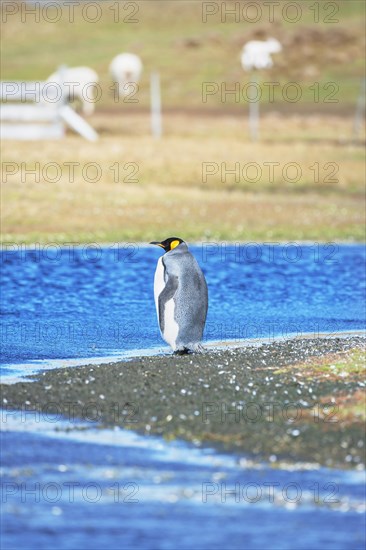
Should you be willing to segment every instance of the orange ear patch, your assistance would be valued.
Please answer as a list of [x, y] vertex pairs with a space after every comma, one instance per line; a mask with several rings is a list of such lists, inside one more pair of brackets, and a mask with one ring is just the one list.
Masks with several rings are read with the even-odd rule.
[[176, 240], [175, 240], [171, 242], [170, 246], [170, 250], [172, 250], [180, 244], [180, 241]]

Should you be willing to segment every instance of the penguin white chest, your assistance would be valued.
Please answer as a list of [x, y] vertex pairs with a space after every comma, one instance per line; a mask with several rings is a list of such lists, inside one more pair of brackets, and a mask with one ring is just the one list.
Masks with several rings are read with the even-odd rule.
[[179, 331], [179, 327], [175, 319], [175, 303], [173, 297], [165, 301], [159, 301], [159, 297], [164, 290], [167, 282], [164, 277], [164, 266], [161, 258], [159, 258], [155, 274], [154, 283], [154, 295], [157, 314], [162, 335], [165, 341], [175, 350], [176, 348], [176, 343]]
[[159, 318], [159, 296], [164, 289], [165, 288], [164, 273], [164, 266], [162, 261], [162, 257], [160, 257], [157, 263], [156, 272], [155, 270], [154, 287], [154, 297], [158, 316]]

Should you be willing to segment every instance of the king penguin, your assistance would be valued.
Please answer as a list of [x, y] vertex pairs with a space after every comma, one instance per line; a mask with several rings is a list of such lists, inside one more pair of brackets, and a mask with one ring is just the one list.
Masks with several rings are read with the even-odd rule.
[[166, 253], [158, 259], [154, 282], [154, 296], [158, 320], [162, 337], [171, 347], [176, 354], [183, 354], [192, 351], [199, 351], [207, 315], [208, 305], [208, 293], [206, 281], [203, 273], [195, 258], [190, 252], [187, 245], [180, 237], [170, 237], [163, 241], [149, 243], [162, 247]]

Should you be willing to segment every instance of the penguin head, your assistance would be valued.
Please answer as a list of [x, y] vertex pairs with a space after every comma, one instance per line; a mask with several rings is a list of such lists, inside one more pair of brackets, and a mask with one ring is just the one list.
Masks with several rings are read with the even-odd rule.
[[168, 252], [172, 250], [185, 241], [178, 237], [170, 237], [161, 242], [154, 241], [149, 243], [155, 245], [159, 246], [164, 249], [165, 252]]

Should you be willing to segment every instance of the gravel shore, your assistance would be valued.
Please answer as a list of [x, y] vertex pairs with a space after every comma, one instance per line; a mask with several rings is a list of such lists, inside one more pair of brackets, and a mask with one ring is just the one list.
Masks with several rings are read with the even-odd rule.
[[364, 463], [364, 416], [362, 410], [364, 383], [358, 368], [337, 368], [337, 364], [353, 353], [361, 353], [365, 346], [366, 338], [356, 336], [344, 338], [300, 338], [248, 347], [220, 349], [184, 356], [170, 355], [138, 358], [118, 363], [56, 369], [31, 377], [33, 381], [10, 385], [2, 384], [2, 404], [5, 409], [32, 410], [63, 415], [72, 420], [97, 421], [101, 428], [115, 426], [136, 430], [141, 433], [162, 435], [165, 439], [179, 438], [191, 441], [198, 445], [216, 446], [222, 450], [243, 454], [255, 460], [269, 460], [275, 465], [282, 461], [315, 463], [330, 467], [361, 468]]

